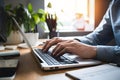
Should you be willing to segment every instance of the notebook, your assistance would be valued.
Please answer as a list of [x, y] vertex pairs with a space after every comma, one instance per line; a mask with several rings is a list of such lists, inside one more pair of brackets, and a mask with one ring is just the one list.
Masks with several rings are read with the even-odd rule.
[[108, 64], [104, 64], [102, 65], [97, 66], [93, 67], [90, 67], [82, 69], [77, 70], [69, 71], [65, 73], [66, 75], [67, 76], [73, 79], [74, 80], [120, 80], [120, 67], [119, 67], [115, 65]]
[[51, 56], [51, 51], [46, 52], [48, 53], [43, 53], [41, 49], [35, 48], [32, 47], [29, 42], [24, 33], [24, 31], [23, 33], [19, 25], [15, 19], [13, 17], [13, 19], [17, 26], [20, 32], [29, 48], [31, 49], [32, 53], [36, 59], [39, 64], [41, 69], [46, 70], [54, 70], [68, 68], [80, 67], [87, 66], [96, 65], [101, 64], [101, 62], [96, 60], [90, 60], [92, 59], [86, 60], [80, 59], [79, 57], [75, 55], [71, 55], [68, 53], [65, 54], [59, 58], [55, 58]]

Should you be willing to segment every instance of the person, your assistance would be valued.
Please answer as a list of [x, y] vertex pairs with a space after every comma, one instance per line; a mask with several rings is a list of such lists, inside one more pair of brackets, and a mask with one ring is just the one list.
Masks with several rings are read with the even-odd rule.
[[[72, 39], [73, 40], [65, 40], [61, 38], [54, 38], [47, 41], [46, 42], [42, 49], [44, 52], [48, 51], [48, 50], [51, 46], [55, 45], [57, 46], [53, 49], [52, 54], [53, 56], [58, 57], [66, 53], [67, 52], [71, 54], [75, 54], [79, 56], [80, 58], [89, 59], [94, 59], [110, 63], [113, 63], [120, 64], [120, 4], [120, 0], [112, 0], [102, 20], [96, 29], [91, 33], [85, 36]], [[116, 44], [112, 46], [106, 44], [109, 42], [114, 39]]]

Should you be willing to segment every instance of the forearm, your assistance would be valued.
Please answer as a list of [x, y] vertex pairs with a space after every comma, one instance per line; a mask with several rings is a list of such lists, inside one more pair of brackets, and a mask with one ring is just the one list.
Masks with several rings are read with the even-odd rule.
[[[88, 36], [85, 36], [74, 38], [76, 40], [83, 43], [91, 45], [96, 45], [98, 43], [95, 42], [93, 37], [86, 35]], [[90, 35], [90, 34], [89, 33], [89, 35]]]
[[95, 59], [102, 61], [113, 63], [115, 63], [119, 64], [120, 60], [120, 47], [118, 46], [97, 46], [96, 52], [96, 56]]

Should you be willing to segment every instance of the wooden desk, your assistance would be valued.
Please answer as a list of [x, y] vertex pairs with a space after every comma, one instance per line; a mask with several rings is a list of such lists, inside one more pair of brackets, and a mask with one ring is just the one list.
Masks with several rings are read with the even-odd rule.
[[20, 51], [20, 56], [21, 54], [19, 63], [15, 78], [14, 80], [71, 80], [71, 79], [65, 76], [65, 72], [68, 71], [72, 70], [79, 69], [79, 68], [66, 69], [54, 71], [45, 71], [41, 70], [39, 65], [36, 61], [34, 57], [32, 57], [32, 55], [29, 49], [19, 49]]

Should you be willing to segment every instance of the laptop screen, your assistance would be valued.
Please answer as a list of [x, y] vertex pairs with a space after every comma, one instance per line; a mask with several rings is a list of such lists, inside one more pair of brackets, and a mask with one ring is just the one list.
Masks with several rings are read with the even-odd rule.
[[25, 35], [25, 33], [21, 30], [20, 26], [16, 20], [14, 19], [16, 18], [12, 18], [15, 23], [17, 26], [19, 30], [19, 31], [21, 34], [26, 43], [31, 50], [32, 48], [32, 47]]
[[7, 37], [6, 33], [7, 31], [6, 30], [5, 23], [5, 19], [4, 8], [4, 4], [3, 0], [0, 0], [0, 43], [3, 43], [7, 41]]

